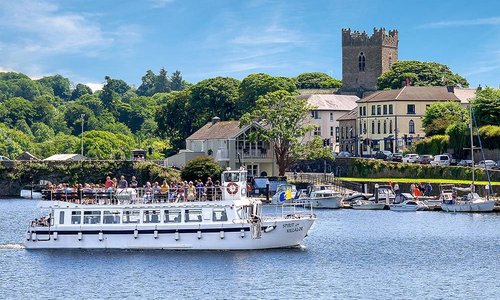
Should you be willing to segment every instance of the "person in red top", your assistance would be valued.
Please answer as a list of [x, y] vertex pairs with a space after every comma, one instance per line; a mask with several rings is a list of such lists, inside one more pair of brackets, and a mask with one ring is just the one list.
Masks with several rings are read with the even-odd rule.
[[114, 184], [113, 180], [111, 180], [111, 179], [108, 175], [106, 178], [105, 187], [104, 185], [105, 189], [113, 188]]

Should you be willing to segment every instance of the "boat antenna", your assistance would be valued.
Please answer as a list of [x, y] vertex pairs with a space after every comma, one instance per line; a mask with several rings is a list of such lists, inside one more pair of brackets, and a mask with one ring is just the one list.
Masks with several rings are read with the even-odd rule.
[[472, 184], [474, 184], [475, 178], [475, 172], [474, 153], [473, 132], [473, 122], [472, 105], [473, 104], [469, 103], [469, 109], [470, 125], [469, 127], [470, 131], [471, 153], [472, 167], [471, 165], [472, 171]]
[[[489, 193], [492, 193], [491, 179], [490, 176], [489, 171], [486, 165], [484, 151], [483, 149], [481, 140], [478, 127], [477, 126], [477, 121], [474, 114], [473, 113], [471, 108], [471, 114], [474, 124], [474, 125], [476, 128], [477, 138], [478, 136], [479, 147], [481, 152], [481, 156], [485, 166], [485, 170], [487, 177], [488, 185], [489, 189]], [[487, 197], [489, 196], [488, 194]]]

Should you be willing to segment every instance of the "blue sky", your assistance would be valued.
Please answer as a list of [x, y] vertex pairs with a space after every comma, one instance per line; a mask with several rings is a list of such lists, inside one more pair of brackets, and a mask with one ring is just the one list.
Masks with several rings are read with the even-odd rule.
[[84, 83], [95, 87], [102, 83], [107, 75], [137, 86], [141, 84], [141, 78], [149, 68], [156, 73], [164, 66], [170, 73], [178, 69], [186, 80], [193, 83], [210, 77], [227, 76], [241, 79], [249, 74], [261, 72], [282, 76], [295, 76], [304, 72], [320, 71], [341, 79], [341, 29], [349, 27], [354, 30], [365, 30], [371, 34], [374, 26], [399, 30], [399, 60], [410, 59], [441, 62], [468, 79], [472, 86], [485, 85], [500, 87], [500, 0], [474, 1], [417, 1], [333, 0], [316, 1], [296, 0], [281, 1], [255, 0], [240, 1], [232, 0], [145, 0], [141, 1], [95, 0], [50, 1], [46, 0], [0, 0], [0, 71], [18, 71], [35, 78], [48, 75], [60, 74], [69, 78], [75, 83]]

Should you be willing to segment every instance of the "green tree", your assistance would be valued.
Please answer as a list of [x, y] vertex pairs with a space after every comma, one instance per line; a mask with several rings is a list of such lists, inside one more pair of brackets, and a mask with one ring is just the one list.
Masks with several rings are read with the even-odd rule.
[[206, 156], [202, 156], [194, 159], [188, 162], [181, 172], [181, 177], [185, 180], [192, 181], [200, 179], [205, 182], [209, 176], [214, 179], [214, 182], [218, 177], [219, 179], [222, 172], [222, 168], [213, 158]]
[[140, 96], [150, 96], [154, 95], [154, 90], [155, 86], [156, 76], [152, 70], [148, 70], [144, 76], [142, 78], [142, 83], [138, 88], [136, 93]]
[[75, 100], [83, 96], [83, 95], [92, 94], [92, 92], [91, 88], [83, 84], [79, 83], [78, 83], [75, 88], [72, 92], [71, 95], [70, 100]]
[[294, 149], [293, 156], [300, 159], [311, 160], [325, 159], [331, 161], [335, 158], [334, 157], [330, 147], [323, 145], [323, 139], [319, 136], [314, 136], [309, 142], [300, 144]]
[[310, 89], [331, 88], [339, 88], [341, 85], [341, 81], [333, 78], [325, 73], [317, 72], [310, 72], [308, 73], [304, 73], [297, 76], [297, 85], [299, 89]]
[[426, 110], [424, 115], [422, 118], [422, 125], [426, 134], [426, 135], [430, 136], [438, 134], [442, 135], [450, 125], [457, 121], [468, 122], [469, 118], [467, 110], [460, 105], [459, 103], [455, 102], [438, 102], [433, 104]]
[[457, 121], [448, 126], [446, 130], [446, 134], [449, 138], [448, 146], [454, 150], [454, 154], [459, 157], [463, 157], [465, 145], [469, 144], [468, 141], [470, 138], [469, 129], [467, 123], [463, 122]]
[[100, 98], [103, 104], [106, 108], [111, 109], [114, 107], [115, 103], [121, 100], [121, 96], [123, 96], [126, 92], [130, 90], [131, 88], [127, 83], [122, 80], [114, 79], [108, 76], [105, 76], [106, 83], [103, 88], [100, 94]]
[[155, 83], [154, 93], [167, 93], [171, 91], [170, 86], [170, 80], [168, 76], [167, 75], [167, 71], [164, 68], [160, 69], [159, 74], [156, 78]]
[[132, 137], [126, 135], [103, 131], [92, 130], [84, 133], [84, 152], [87, 157], [106, 160], [107, 159], [125, 159], [130, 156], [130, 151], [134, 148], [135, 144]]
[[32, 123], [33, 118], [34, 114], [33, 106], [31, 102], [23, 98], [15, 97], [0, 103], [0, 122], [7, 124], [10, 126], [14, 126], [19, 120], [23, 120], [28, 123], [28, 125]]
[[193, 111], [196, 113], [196, 117], [194, 121], [194, 130], [197, 130], [207, 123], [212, 117], [217, 116], [224, 120], [228, 120], [239, 116], [234, 116], [235, 110], [235, 106], [238, 99], [238, 90], [240, 83], [239, 81], [233, 78], [225, 77], [217, 77], [215, 78], [207, 79], [200, 82], [193, 86], [191, 89], [192, 94], [190, 103]]
[[293, 93], [297, 91], [297, 84], [295, 80], [287, 77], [275, 77], [262, 73], [252, 74], [243, 79], [240, 85], [239, 100], [236, 106], [239, 114], [245, 113], [251, 110], [255, 105], [255, 103], [259, 97], [273, 91], [284, 90]]
[[20, 97], [31, 101], [36, 97], [42, 95], [43, 87], [37, 82], [32, 80], [27, 76], [21, 73], [9, 72], [5, 73], [0, 73], [0, 102], [4, 101], [10, 98], [16, 97]]
[[401, 87], [403, 82], [409, 79], [412, 86], [445, 86], [450, 85], [457, 86], [468, 87], [469, 85], [466, 79], [450, 70], [448, 66], [433, 62], [407, 61], [398, 61], [391, 65], [391, 68], [380, 76], [377, 84], [379, 89], [396, 89]]
[[44, 141], [41, 143], [36, 144], [34, 154], [39, 157], [45, 158], [55, 154], [68, 153], [79, 153], [81, 143], [80, 138], [62, 133], [59, 133], [51, 139]]
[[170, 76], [170, 86], [172, 91], [180, 91], [184, 89], [185, 89], [185, 83], [181, 75], [181, 71], [177, 70]]
[[293, 152], [300, 143], [305, 134], [313, 129], [313, 125], [308, 124], [307, 118], [310, 110], [313, 108], [303, 99], [297, 99], [295, 95], [287, 91], [279, 90], [260, 97], [254, 110], [242, 116], [240, 120], [242, 125], [249, 124], [256, 122], [261, 125], [257, 131], [255, 138], [268, 141], [272, 144], [279, 170], [279, 176], [284, 176], [285, 172], [288, 167], [294, 160]]
[[195, 114], [191, 108], [190, 104], [191, 96], [191, 91], [185, 90], [186, 91], [173, 92], [169, 93], [167, 103], [160, 106], [155, 117], [155, 119], [158, 125], [158, 130], [161, 135], [169, 139], [174, 151], [177, 151], [185, 147], [185, 139], [194, 132], [193, 129], [193, 123]]
[[31, 130], [33, 134], [34, 138], [34, 142], [38, 143], [42, 143], [44, 141], [54, 138], [55, 134], [54, 130], [50, 127], [44, 123], [40, 122], [37, 122], [32, 125]]
[[490, 87], [486, 87], [485, 89], [477, 91], [476, 96], [472, 101], [473, 113], [474, 111], [476, 122], [478, 123], [477, 126], [490, 125], [500, 125], [500, 89], [495, 89]]
[[84, 128], [85, 131], [93, 129], [96, 121], [95, 117], [92, 111], [88, 108], [80, 104], [76, 103], [69, 103], [64, 110], [64, 118], [68, 126], [72, 131], [72, 135], [79, 135], [81, 132], [82, 116], [83, 114]]
[[64, 77], [60, 75], [56, 75], [54, 76], [50, 76], [44, 77], [38, 80], [42, 86], [44, 86], [51, 90], [54, 96], [56, 96], [64, 100], [69, 100], [71, 96], [71, 83], [69, 79]]

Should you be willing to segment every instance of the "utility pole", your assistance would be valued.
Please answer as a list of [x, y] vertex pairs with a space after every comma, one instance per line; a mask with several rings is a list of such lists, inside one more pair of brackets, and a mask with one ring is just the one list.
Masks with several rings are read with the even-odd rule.
[[84, 118], [85, 114], [81, 114], [81, 153], [82, 157], [84, 153], [83, 147], [84, 129]]

